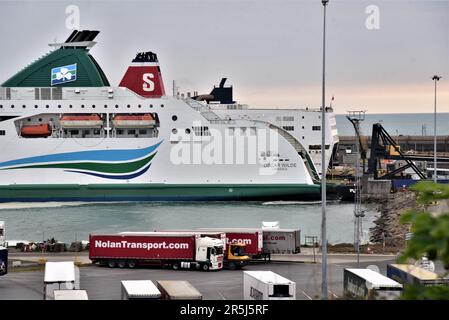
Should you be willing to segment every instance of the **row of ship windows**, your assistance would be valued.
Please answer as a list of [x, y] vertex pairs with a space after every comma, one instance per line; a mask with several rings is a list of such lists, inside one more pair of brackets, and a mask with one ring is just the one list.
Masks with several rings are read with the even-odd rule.
[[[276, 121], [294, 121], [294, 116], [282, 116], [284, 117], [277, 116], [276, 119]], [[302, 119], [305, 119], [305, 116], [302, 116]], [[321, 116], [318, 116], [318, 119], [321, 119]]]
[[[282, 126], [283, 129], [287, 131], [294, 131], [294, 126]], [[312, 131], [319, 131], [321, 130], [321, 126], [312, 126]], [[302, 129], [305, 129], [304, 125], [303, 127], [302, 125]]]
[[[15, 108], [15, 105], [10, 105], [10, 108], [13, 109]], [[87, 106], [83, 104], [82, 103], [81, 108], [85, 108]], [[139, 108], [140, 108], [144, 107], [140, 104], [136, 106]], [[28, 107], [26, 105], [22, 105], [23, 110], [24, 109]], [[35, 107], [36, 109], [40, 107], [39, 105], [34, 105], [34, 109]], [[96, 105], [91, 105], [91, 108], [95, 109], [96, 107]], [[45, 108], [50, 108], [49, 104], [45, 105]], [[59, 104], [57, 107], [62, 109], [62, 105]], [[153, 104], [151, 104], [147, 107], [152, 108], [153, 108]], [[108, 105], [104, 105], [104, 108], [108, 108], [110, 106]], [[125, 107], [130, 108], [131, 108], [131, 105], [129, 104]], [[73, 108], [73, 105], [71, 104], [70, 103], [69, 108]], [[0, 109], [3, 109], [4, 105], [0, 105]], [[115, 108], [119, 108], [120, 106], [116, 104], [115, 107]], [[165, 104], [161, 104], [160, 107], [163, 108]]]

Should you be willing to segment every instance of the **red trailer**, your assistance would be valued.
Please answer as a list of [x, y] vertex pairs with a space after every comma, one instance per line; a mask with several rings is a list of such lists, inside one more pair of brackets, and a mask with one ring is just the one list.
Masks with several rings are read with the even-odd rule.
[[169, 266], [176, 270], [182, 268], [209, 270], [218, 270], [223, 268], [223, 250], [224, 244], [222, 240], [208, 237], [200, 237], [194, 233], [154, 232], [130, 232], [126, 233], [99, 235], [90, 235], [89, 256], [93, 263], [98, 263], [111, 267], [116, 267], [123, 268], [127, 266], [132, 268], [138, 265], [152, 265]]
[[226, 235], [226, 244], [245, 244], [245, 253], [253, 257], [259, 257], [264, 254], [263, 241], [263, 233], [262, 229], [230, 228], [202, 228], [198, 230], [209, 232], [224, 232]]

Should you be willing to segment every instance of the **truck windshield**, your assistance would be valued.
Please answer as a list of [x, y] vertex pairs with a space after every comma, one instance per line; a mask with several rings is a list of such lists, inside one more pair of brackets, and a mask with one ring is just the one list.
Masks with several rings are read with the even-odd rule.
[[223, 247], [219, 246], [216, 246], [215, 248], [214, 246], [215, 252], [214, 254], [216, 255], [220, 255], [223, 254]]
[[235, 256], [244, 256], [246, 255], [245, 251], [245, 247], [241, 246], [232, 246], [231, 249], [232, 254]]

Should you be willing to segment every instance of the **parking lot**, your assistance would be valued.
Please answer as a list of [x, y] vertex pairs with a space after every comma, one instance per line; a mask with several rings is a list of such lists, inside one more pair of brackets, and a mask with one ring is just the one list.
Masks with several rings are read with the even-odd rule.
[[[209, 272], [180, 270], [144, 268], [132, 269], [111, 269], [103, 267], [89, 265], [80, 267], [80, 289], [86, 290], [90, 299], [101, 299], [116, 300], [120, 299], [120, 280], [187, 280], [202, 293], [204, 299], [243, 299], [243, 271], [222, 270], [217, 272]], [[319, 299], [321, 292], [321, 264], [290, 262], [273, 262], [269, 263], [254, 263], [246, 267], [245, 270], [270, 270], [296, 282], [296, 298], [302, 300]], [[30, 271], [12, 272], [0, 278], [0, 299], [34, 299], [41, 300], [43, 296], [43, 283], [44, 273], [42, 269], [37, 271]], [[336, 299], [341, 297], [343, 289], [343, 268], [348, 267], [356, 267], [353, 257], [349, 259], [343, 255], [330, 260], [328, 271], [329, 279], [329, 298]], [[392, 263], [395, 259], [383, 258], [376, 261], [369, 257], [362, 259], [360, 266], [376, 265], [385, 275], [387, 263]]]

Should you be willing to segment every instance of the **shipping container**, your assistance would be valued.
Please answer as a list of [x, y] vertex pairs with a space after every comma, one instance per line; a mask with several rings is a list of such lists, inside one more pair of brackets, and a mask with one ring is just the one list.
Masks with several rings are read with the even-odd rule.
[[79, 290], [79, 270], [72, 260], [67, 262], [46, 262], [45, 266], [44, 283], [44, 300], [51, 299], [55, 299], [54, 292], [56, 290]]
[[296, 286], [295, 282], [289, 280], [271, 271], [243, 271], [244, 296], [244, 300], [296, 300]]
[[381, 300], [391, 300], [396, 299], [401, 295], [402, 289], [402, 285], [399, 283], [381, 274], [369, 269], [344, 269], [344, 296], [348, 299]]
[[199, 230], [203, 231], [212, 232], [224, 232], [226, 235], [226, 244], [245, 244], [245, 253], [253, 257], [259, 256], [264, 253], [263, 242], [263, 236], [262, 229], [240, 228], [200, 228]]
[[151, 280], [130, 280], [128, 281], [121, 281], [121, 300], [152, 300], [161, 298], [161, 293]]
[[433, 272], [429, 271], [417, 266], [405, 264], [387, 264], [387, 276], [392, 279], [400, 283], [405, 284], [434, 285], [444, 284], [442, 285], [449, 285], [449, 279], [440, 277], [439, 275]]
[[264, 253], [273, 254], [293, 254], [300, 253], [301, 249], [300, 233], [300, 229], [263, 229], [263, 243]]
[[88, 296], [86, 291], [84, 290], [54, 290], [54, 300], [88, 300]]
[[157, 287], [162, 295], [162, 299], [171, 300], [202, 300], [202, 294], [194, 287], [187, 281], [160, 280], [161, 281], [157, 281]]

